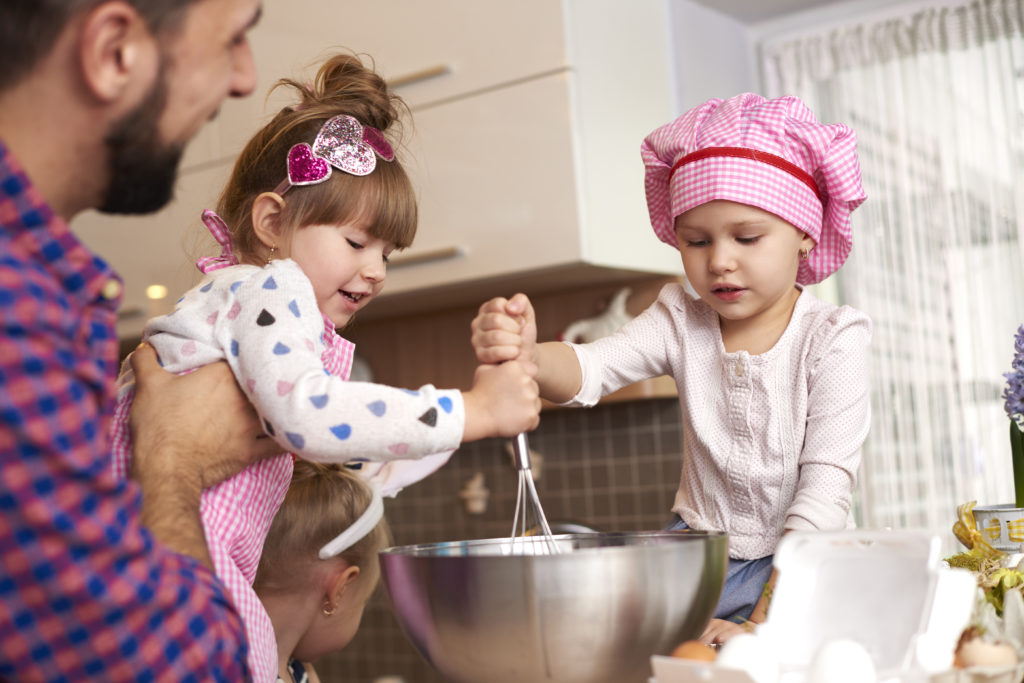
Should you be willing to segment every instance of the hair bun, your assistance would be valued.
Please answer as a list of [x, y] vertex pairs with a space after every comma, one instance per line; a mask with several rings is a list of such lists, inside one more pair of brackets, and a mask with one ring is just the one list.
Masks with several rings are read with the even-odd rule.
[[291, 109], [324, 121], [340, 114], [352, 115], [362, 123], [386, 132], [399, 120], [406, 109], [404, 102], [391, 91], [386, 81], [374, 71], [373, 58], [366, 57], [368, 64], [358, 54], [340, 53], [330, 57], [321, 65], [312, 81], [305, 83], [300, 83], [291, 79], [283, 79], [277, 84], [293, 87], [298, 92], [299, 102]]

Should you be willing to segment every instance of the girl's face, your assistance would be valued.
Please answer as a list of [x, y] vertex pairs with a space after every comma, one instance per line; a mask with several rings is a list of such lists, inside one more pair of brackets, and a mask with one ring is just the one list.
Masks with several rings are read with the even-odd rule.
[[312, 284], [319, 308], [339, 328], [344, 327], [358, 310], [362, 309], [381, 291], [386, 274], [387, 259], [396, 246], [373, 236], [368, 231], [369, 221], [364, 220], [340, 225], [318, 225], [302, 227], [295, 231], [283, 256], [292, 258], [302, 269]]
[[713, 200], [685, 212], [675, 219], [676, 236], [687, 278], [697, 294], [719, 314], [723, 332], [731, 325], [752, 323], [770, 325], [787, 324], [798, 295], [795, 285], [800, 248], [812, 249], [815, 244], [810, 237], [776, 215], [750, 205], [722, 200]]

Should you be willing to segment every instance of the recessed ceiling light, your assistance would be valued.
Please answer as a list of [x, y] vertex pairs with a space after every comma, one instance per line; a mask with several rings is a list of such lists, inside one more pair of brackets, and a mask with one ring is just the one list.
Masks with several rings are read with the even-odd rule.
[[166, 286], [158, 284], [148, 285], [146, 289], [146, 295], [148, 299], [155, 300], [160, 300], [166, 298], [168, 292]]

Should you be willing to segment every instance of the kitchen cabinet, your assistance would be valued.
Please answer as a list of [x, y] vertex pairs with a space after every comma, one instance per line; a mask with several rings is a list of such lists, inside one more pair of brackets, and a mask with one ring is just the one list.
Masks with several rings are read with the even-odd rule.
[[[413, 117], [410, 170], [421, 197], [421, 223], [415, 246], [393, 258], [384, 294], [370, 316], [419, 310], [440, 300], [453, 305], [519, 290], [535, 293], [654, 275], [679, 273], [679, 253], [658, 241], [649, 227], [639, 149], [643, 136], [673, 117], [674, 105], [667, 3], [659, 1], [570, 0], [543, 3], [548, 27], [526, 42], [494, 43], [493, 52], [508, 50], [499, 64], [516, 63], [519, 55], [536, 52], [549, 60], [528, 65], [534, 73], [496, 72], [489, 88], [480, 88], [477, 79], [462, 95], [450, 96], [443, 76], [416, 85], [415, 98], [410, 98]], [[563, 16], [562, 31], [555, 36], [549, 27], [560, 25], [550, 9], [557, 4]], [[528, 14], [537, 7], [528, 2], [518, 10]]]
[[[417, 152], [411, 170], [420, 194], [420, 226], [413, 250], [393, 257], [385, 292], [392, 293], [427, 286], [488, 278], [520, 270], [535, 271], [571, 262], [583, 249], [581, 232], [571, 228], [577, 224], [579, 202], [570, 182], [574, 175], [573, 144], [567, 124], [570, 120], [569, 74], [564, 72], [415, 112]], [[415, 261], [421, 254], [436, 254], [434, 259]]]
[[[363, 316], [378, 317], [458, 305], [522, 288], [530, 293], [679, 272], [678, 253], [656, 240], [647, 220], [639, 146], [645, 135], [675, 115], [669, 6], [665, 0], [522, 0], [511, 4], [471, 0], [388, 0], [340, 5], [332, 0], [308, 0], [299, 7], [269, 2], [253, 43], [260, 74], [296, 74], [338, 45], [369, 56], [411, 108], [401, 153], [416, 186], [421, 208], [420, 228], [414, 247], [393, 257], [384, 294]], [[216, 155], [242, 143], [239, 108], [224, 109], [207, 155]], [[280, 105], [271, 98], [267, 110]]]
[[564, 43], [564, 11], [561, 3], [550, 0], [519, 0], [509, 3], [473, 0], [374, 0], [367, 2], [338, 2], [334, 0], [303, 0], [299, 3], [265, 2], [261, 20], [250, 36], [259, 77], [256, 96], [226, 103], [219, 117], [202, 131], [188, 151], [185, 166], [200, 164], [235, 154], [267, 116], [288, 102], [286, 90], [265, 100], [265, 93], [279, 77], [311, 72], [324, 56], [338, 50], [349, 50], [371, 57], [378, 72], [401, 89], [402, 98], [413, 107], [456, 97], [566, 66]]

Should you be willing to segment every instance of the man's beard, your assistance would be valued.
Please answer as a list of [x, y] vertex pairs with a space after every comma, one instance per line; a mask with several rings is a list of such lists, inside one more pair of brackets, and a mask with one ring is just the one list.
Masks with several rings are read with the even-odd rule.
[[164, 71], [162, 67], [156, 83], [141, 104], [114, 126], [104, 141], [108, 152], [110, 180], [102, 204], [98, 207], [101, 212], [120, 214], [142, 214], [155, 212], [164, 207], [173, 197], [178, 168], [184, 149], [184, 144], [161, 144], [158, 124], [167, 100], [167, 92]]

